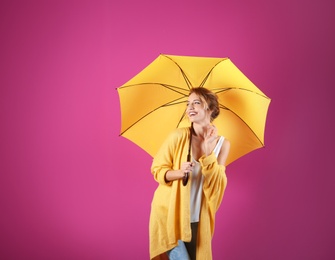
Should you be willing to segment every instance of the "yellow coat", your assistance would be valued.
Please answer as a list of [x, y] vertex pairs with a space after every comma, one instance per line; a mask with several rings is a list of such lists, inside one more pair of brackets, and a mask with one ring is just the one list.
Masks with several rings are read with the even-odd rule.
[[[190, 132], [188, 127], [174, 130], [163, 144], [154, 159], [152, 164], [151, 171], [159, 185], [155, 191], [151, 207], [149, 230], [150, 236], [150, 260], [176, 246], [179, 239], [188, 242], [191, 240], [190, 216], [190, 188], [192, 173], [187, 185], [183, 186], [181, 180], [165, 183], [165, 173], [170, 170], [177, 170], [181, 168], [181, 163], [187, 161], [187, 157]], [[216, 156], [213, 152], [211, 155], [199, 159], [204, 177], [202, 201], [200, 213], [200, 219], [198, 228], [197, 249], [197, 259], [206, 260], [212, 259], [211, 241], [214, 233], [215, 215], [221, 203], [227, 183], [227, 179], [224, 166], [218, 164]]]

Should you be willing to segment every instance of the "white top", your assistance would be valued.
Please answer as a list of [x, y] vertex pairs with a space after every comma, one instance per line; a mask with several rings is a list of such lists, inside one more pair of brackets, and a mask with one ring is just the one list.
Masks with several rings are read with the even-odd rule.
[[[192, 171], [191, 180], [191, 192], [190, 196], [191, 202], [190, 200], [191, 218], [191, 223], [195, 222], [199, 222], [200, 212], [201, 201], [202, 197], [203, 177], [200, 163], [193, 158], [192, 159], [193, 163], [195, 163], [194, 170]], [[224, 136], [221, 136], [215, 147], [213, 151], [216, 156], [217, 158], [218, 156], [220, 151], [224, 140]]]

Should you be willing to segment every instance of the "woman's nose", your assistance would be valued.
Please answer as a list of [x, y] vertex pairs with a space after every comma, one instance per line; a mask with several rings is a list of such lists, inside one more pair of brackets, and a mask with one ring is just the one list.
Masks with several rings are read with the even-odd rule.
[[189, 110], [194, 108], [193, 104], [191, 103], [187, 105], [187, 109]]

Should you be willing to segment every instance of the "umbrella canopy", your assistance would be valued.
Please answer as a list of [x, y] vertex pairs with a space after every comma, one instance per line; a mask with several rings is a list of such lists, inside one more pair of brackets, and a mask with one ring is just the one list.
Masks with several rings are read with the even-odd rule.
[[230, 152], [227, 160], [227, 164], [256, 149], [264, 146], [264, 134], [266, 118], [270, 99], [247, 78], [232, 62], [229, 58], [221, 58], [165, 55], [161, 54], [150, 64], [134, 77], [117, 89], [119, 94], [121, 110], [121, 135], [135, 143], [152, 156], [154, 156], [165, 139], [174, 128], [190, 126], [190, 122], [185, 114], [189, 91], [193, 87], [202, 87], [210, 89], [218, 95], [220, 106], [220, 115], [212, 122], [217, 128], [219, 134], [230, 140], [231, 145]]

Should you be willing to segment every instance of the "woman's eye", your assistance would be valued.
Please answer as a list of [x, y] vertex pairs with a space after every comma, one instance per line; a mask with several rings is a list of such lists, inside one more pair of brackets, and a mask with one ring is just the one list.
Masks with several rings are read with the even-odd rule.
[[187, 103], [186, 105], [187, 107], [191, 105], [199, 105], [202, 103], [199, 101], [193, 101], [195, 102]]

